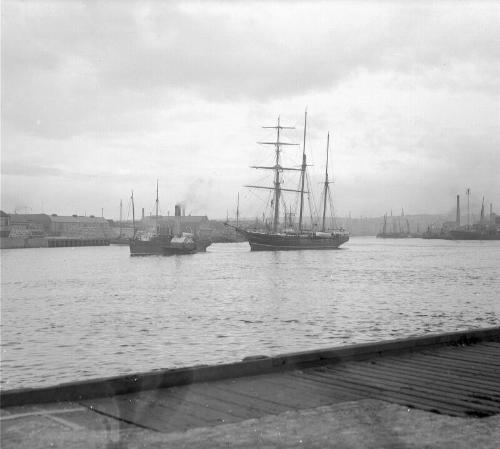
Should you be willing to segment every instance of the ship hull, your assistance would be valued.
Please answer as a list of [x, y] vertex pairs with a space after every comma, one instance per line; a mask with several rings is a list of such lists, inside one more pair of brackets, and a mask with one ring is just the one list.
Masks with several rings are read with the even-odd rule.
[[327, 250], [338, 249], [341, 245], [349, 240], [349, 236], [345, 234], [332, 234], [327, 237], [323, 236], [319, 237], [313, 233], [309, 234], [293, 234], [265, 233], [239, 230], [248, 240], [252, 251], [272, 251], [295, 250]]
[[158, 240], [137, 240], [131, 239], [129, 243], [130, 253], [133, 257], [134, 256], [162, 255], [162, 246]]
[[129, 246], [131, 256], [165, 255], [193, 254], [199, 252], [206, 252], [206, 248], [211, 245], [211, 241], [197, 241], [195, 247], [189, 246], [174, 246], [169, 243], [169, 241], [160, 241], [156, 240], [145, 241], [137, 240], [130, 240]]
[[449, 232], [452, 239], [457, 240], [500, 240], [500, 233], [496, 232], [479, 231], [471, 230], [454, 230]]

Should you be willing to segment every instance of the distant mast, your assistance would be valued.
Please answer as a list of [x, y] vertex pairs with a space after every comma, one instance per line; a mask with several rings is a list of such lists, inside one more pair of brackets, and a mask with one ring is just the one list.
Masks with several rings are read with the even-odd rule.
[[123, 237], [122, 236], [122, 200], [120, 200], [120, 231], [119, 238]]
[[133, 229], [133, 238], [135, 238], [136, 231], [135, 220], [135, 209], [134, 200], [133, 191], [132, 189], [131, 196], [132, 213]]
[[468, 188], [466, 189], [467, 201], [467, 229], [471, 228], [470, 227], [470, 192], [471, 194], [470, 188]]
[[327, 197], [329, 193], [329, 182], [328, 173], [329, 151], [329, 134], [328, 132], [327, 139], [326, 164], [325, 172], [324, 191], [323, 213], [322, 218], [322, 230], [324, 233], [325, 229], [326, 206], [327, 201]]
[[239, 193], [238, 191], [237, 201], [236, 218], [236, 225], [238, 228], [239, 224]]
[[306, 151], [305, 153], [306, 145], [306, 140], [307, 118], [307, 108], [305, 114], [304, 124], [303, 147], [303, 154], [301, 170], [301, 189], [300, 204], [299, 221], [298, 228], [299, 234], [302, 230], [303, 205], [304, 190], [304, 186], [306, 170]]
[[157, 181], [156, 192], [155, 211], [155, 216], [156, 230], [157, 234], [159, 232], [158, 221], [159, 200], [158, 191], [159, 191], [158, 186], [158, 178]]

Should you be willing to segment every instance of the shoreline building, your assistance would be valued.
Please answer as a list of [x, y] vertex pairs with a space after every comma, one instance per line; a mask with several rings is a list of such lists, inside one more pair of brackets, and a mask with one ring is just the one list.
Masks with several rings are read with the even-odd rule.
[[109, 244], [109, 240], [114, 237], [114, 232], [107, 220], [103, 218], [91, 216], [63, 216], [43, 214], [7, 214], [2, 211], [2, 229], [1, 248], [15, 248], [38, 247], [96, 245]]

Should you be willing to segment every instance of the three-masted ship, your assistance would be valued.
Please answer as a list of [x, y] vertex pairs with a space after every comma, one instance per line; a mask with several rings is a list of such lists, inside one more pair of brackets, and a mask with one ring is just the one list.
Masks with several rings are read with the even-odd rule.
[[[307, 163], [306, 149], [307, 111], [304, 122], [304, 136], [302, 160], [301, 168], [283, 167], [281, 163], [282, 146], [294, 145], [298, 144], [284, 142], [280, 140], [282, 130], [295, 128], [281, 125], [279, 116], [277, 125], [263, 128], [276, 129], [276, 140], [271, 142], [259, 142], [265, 145], [273, 145], [275, 149], [275, 162], [273, 166], [255, 166], [251, 168], [270, 170], [274, 172], [274, 186], [263, 186], [249, 185], [245, 187], [273, 190], [273, 198], [272, 202], [274, 210], [271, 230], [252, 230], [231, 226], [247, 239], [252, 251], [267, 250], [301, 250], [312, 249], [319, 250], [336, 249], [349, 240], [349, 234], [342, 229], [327, 229], [325, 223], [327, 202], [329, 198], [331, 203], [330, 183], [328, 175], [329, 134], [327, 141], [327, 157], [323, 195], [323, 209], [321, 230], [306, 229], [303, 222], [304, 204], [305, 184]], [[296, 228], [286, 228], [286, 222], [280, 225], [280, 202], [283, 192], [292, 192], [300, 195], [300, 204], [298, 224]], [[300, 189], [292, 189], [284, 188], [281, 174], [285, 171], [300, 171]]]

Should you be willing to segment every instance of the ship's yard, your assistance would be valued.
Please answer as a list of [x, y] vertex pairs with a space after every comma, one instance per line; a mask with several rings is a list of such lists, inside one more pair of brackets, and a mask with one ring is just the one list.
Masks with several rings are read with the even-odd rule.
[[2, 442], [9, 447], [201, 447], [449, 447], [464, 448], [478, 445], [483, 448], [497, 447], [500, 431], [500, 327], [481, 330], [453, 333], [276, 356], [249, 358], [239, 363], [161, 371], [61, 385], [53, 387], [2, 392]]

